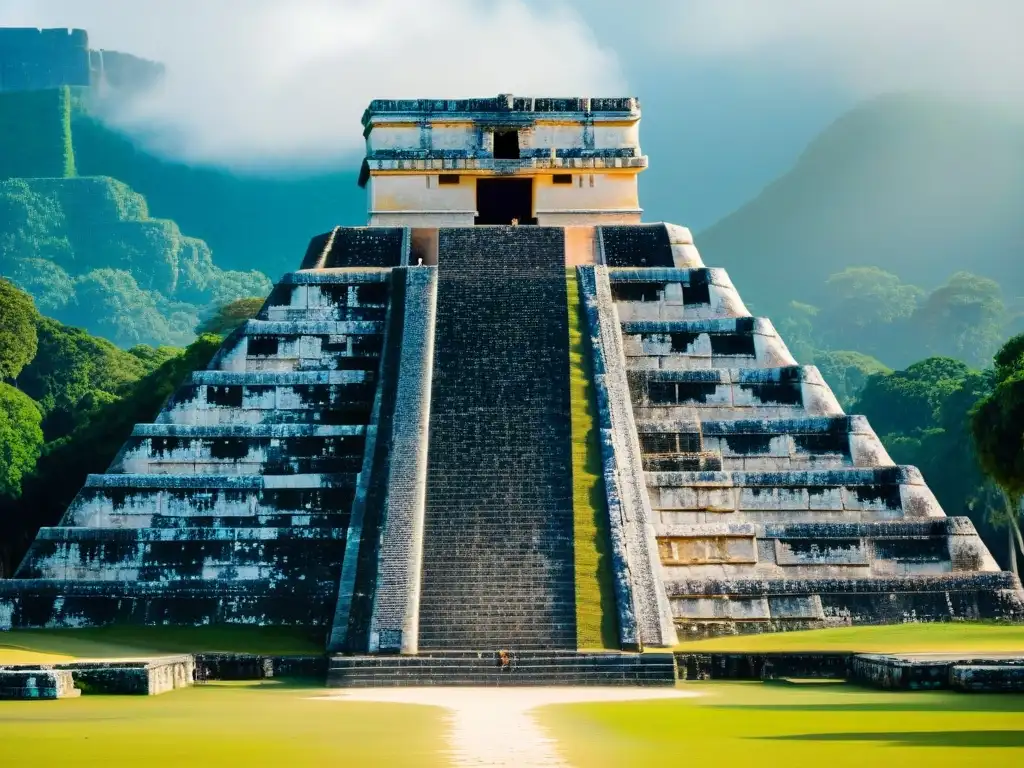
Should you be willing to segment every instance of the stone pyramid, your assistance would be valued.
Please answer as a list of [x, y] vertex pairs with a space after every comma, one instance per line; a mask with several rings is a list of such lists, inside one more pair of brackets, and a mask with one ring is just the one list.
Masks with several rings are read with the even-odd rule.
[[355, 652], [451, 652], [481, 648], [576, 649], [574, 589], [566, 268], [574, 269], [592, 366], [603, 467], [603, 496], [594, 511], [607, 517], [619, 647], [670, 646], [682, 637], [856, 624], [1024, 617], [1024, 595], [1010, 575], [1000, 571], [967, 518], [947, 518], [915, 468], [895, 466], [864, 417], [846, 415], [815, 367], [798, 365], [768, 320], [751, 317], [724, 270], [704, 267], [687, 230], [671, 224], [585, 227], [451, 227], [421, 239], [409, 228], [339, 228], [314, 240], [300, 269], [280, 280], [259, 315], [228, 338], [208, 369], [193, 373], [150, 424], [139, 424], [105, 475], [91, 476], [58, 527], [42, 529], [14, 579], [0, 583], [0, 628], [110, 624], [278, 624], [323, 627], [333, 649]]

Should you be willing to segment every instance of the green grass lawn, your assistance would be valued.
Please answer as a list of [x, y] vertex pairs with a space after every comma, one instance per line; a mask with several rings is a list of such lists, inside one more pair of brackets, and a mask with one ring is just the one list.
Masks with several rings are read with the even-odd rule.
[[1024, 695], [961, 694], [941, 692], [905, 693], [874, 692], [840, 684], [808, 684], [716, 683], [682, 685], [681, 690], [701, 693], [700, 698], [607, 704], [579, 704], [548, 707], [539, 711], [539, 719], [557, 741], [564, 757], [574, 766], [602, 766], [821, 766], [827, 768], [889, 766], [1024, 765]]
[[256, 627], [230, 625], [201, 627], [163, 627], [119, 626], [95, 628], [48, 630], [18, 630], [0, 633], [0, 664], [48, 662], [76, 659], [122, 658], [183, 653], [212, 652], [248, 653], [262, 655], [306, 655], [323, 653], [325, 648], [322, 634], [303, 628], [279, 627]]
[[701, 652], [717, 651], [730, 652], [815, 651], [894, 653], [1024, 652], [1024, 625], [993, 624], [978, 622], [952, 622], [948, 623], [848, 627], [831, 629], [735, 636], [680, 643], [675, 650]]
[[322, 688], [304, 689], [273, 681], [240, 684], [212, 683], [154, 697], [85, 696], [77, 699], [37, 702], [0, 702], [0, 752], [4, 766], [68, 765], [127, 766], [444, 766], [445, 713], [441, 708], [372, 703], [309, 700], [329, 692]]

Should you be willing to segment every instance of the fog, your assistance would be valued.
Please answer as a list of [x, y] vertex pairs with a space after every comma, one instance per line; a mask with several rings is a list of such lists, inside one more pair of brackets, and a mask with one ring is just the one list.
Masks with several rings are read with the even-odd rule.
[[0, 25], [73, 26], [88, 28], [94, 47], [121, 50], [166, 63], [169, 75], [160, 90], [107, 117], [162, 156], [242, 169], [318, 167], [352, 163], [362, 144], [357, 120], [371, 97], [494, 95], [499, 92], [552, 95], [641, 93], [649, 121], [643, 134], [654, 165], [649, 181], [661, 202], [683, 168], [701, 180], [701, 193], [677, 191], [686, 210], [698, 210], [696, 226], [722, 216], [790, 165], [808, 141], [832, 119], [859, 100], [889, 91], [915, 89], [953, 91], [1024, 104], [1024, 49], [1015, 38], [1024, 26], [1024, 3], [1016, 0], [657, 0], [624, 3], [620, 0], [57, 0], [0, 0]]
[[358, 120], [371, 98], [454, 97], [520, 93], [620, 93], [626, 88], [615, 53], [601, 47], [574, 8], [564, 4], [534, 5], [514, 0], [287, 0], [0, 0], [0, 25], [85, 27], [94, 48], [121, 50], [165, 63], [168, 73], [162, 86], [109, 118], [160, 153], [193, 162], [260, 168], [327, 163], [362, 146]]

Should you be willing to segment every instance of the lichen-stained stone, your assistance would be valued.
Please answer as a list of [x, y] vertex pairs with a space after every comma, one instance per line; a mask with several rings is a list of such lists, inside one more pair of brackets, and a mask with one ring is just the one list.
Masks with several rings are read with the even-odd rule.
[[660, 321], [701, 320], [750, 316], [726, 272], [720, 269], [697, 268], [689, 269], [665, 268], [640, 269], [626, 267], [609, 269], [612, 296], [621, 321]]
[[8, 669], [0, 667], [0, 700], [37, 700], [69, 698], [81, 695], [81, 691], [75, 688], [71, 671], [48, 669], [34, 669], [30, 670]]
[[572, 507], [568, 324], [563, 230], [545, 227], [442, 228], [440, 234], [421, 593], [419, 631], [419, 649], [513, 648], [576, 648]]
[[[302, 269], [281, 278], [257, 317], [234, 331], [207, 370], [194, 372], [149, 424], [139, 424], [106, 474], [90, 477], [57, 527], [42, 529], [13, 580], [0, 581], [0, 627], [239, 623], [330, 626], [334, 605], [354, 650], [403, 651], [510, 647], [571, 649], [575, 644], [564, 232], [556, 227], [450, 228], [439, 233], [437, 267], [410, 267], [411, 229], [336, 228], [312, 240]], [[665, 224], [595, 228], [597, 265], [577, 268], [592, 360], [620, 642], [625, 647], [674, 644], [676, 637], [891, 622], [1024, 618], [1024, 592], [995, 563], [968, 519], [947, 517], [916, 468], [896, 466], [865, 418], [846, 415], [818, 370], [796, 361], [769, 320], [752, 317], [724, 270], [704, 267], [688, 229]], [[585, 158], [565, 156], [552, 161], [571, 168]], [[416, 158], [379, 158], [373, 162], [416, 163]], [[436, 281], [436, 318], [427, 308]]]
[[[386, 271], [347, 269], [288, 275], [275, 289], [259, 316], [233, 332], [207, 370], [194, 372], [150, 424], [138, 424], [106, 474], [91, 476], [56, 528], [42, 528], [16, 575], [0, 589], [0, 627], [85, 626], [113, 623], [170, 624], [230, 623], [324, 625], [330, 620], [376, 391], [389, 293]], [[396, 238], [370, 233], [336, 239], [333, 258], [348, 259], [362, 247], [383, 257]], [[352, 253], [338, 251], [346, 242]]]
[[663, 588], [656, 542], [653, 533], [654, 514], [644, 487], [642, 453], [630, 403], [618, 317], [612, 297], [606, 267], [577, 269], [592, 351], [599, 418], [602, 425], [602, 452], [613, 545], [613, 561], [617, 576], [620, 629], [623, 633], [623, 645], [628, 644], [624, 636], [635, 627], [635, 643], [666, 646], [675, 643], [675, 633], [671, 623], [671, 611]]
[[[816, 367], [798, 365], [769, 321], [750, 316], [724, 271], [681, 264], [677, 248], [693, 248], [689, 234], [654, 225], [643, 231], [607, 231], [602, 240], [620, 331], [629, 390], [663, 574], [677, 609], [677, 629], [691, 636], [897, 620], [941, 620], [979, 615], [1014, 616], [1024, 615], [1024, 597], [1019, 589], [996, 587], [982, 577], [997, 568], [971, 525], [946, 516], [916, 469], [896, 466], [864, 417], [846, 415]], [[769, 600], [754, 611], [739, 614], [717, 585], [742, 583]], [[893, 578], [918, 579], [906, 594], [886, 596], [873, 592]], [[774, 584], [812, 584], [805, 595], [773, 595]], [[835, 591], [850, 583], [864, 584], [871, 595], [836, 597]], [[954, 596], [937, 579], [963, 573]]]

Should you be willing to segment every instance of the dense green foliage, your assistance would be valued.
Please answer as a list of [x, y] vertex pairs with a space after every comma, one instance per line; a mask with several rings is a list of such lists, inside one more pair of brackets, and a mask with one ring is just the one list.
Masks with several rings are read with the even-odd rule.
[[93, 336], [81, 329], [65, 326], [49, 318], [41, 318], [38, 324], [39, 350], [19, 379], [20, 389], [36, 401], [44, 416], [44, 429], [49, 439], [67, 434], [84, 422], [92, 406], [123, 395], [128, 387], [157, 366], [179, 353], [177, 349], [140, 347], [125, 351], [104, 339]]
[[980, 461], [988, 475], [1013, 498], [1024, 496], [1024, 333], [1009, 340], [995, 357], [994, 388], [976, 406], [972, 420], [973, 434]]
[[218, 169], [195, 167], [158, 158], [89, 114], [84, 106], [72, 117], [78, 170], [83, 175], [110, 176], [121, 180], [144, 194], [156, 216], [173, 219], [185, 230], [209, 243], [221, 267], [238, 270], [257, 269], [272, 276], [295, 269], [311, 237], [339, 225], [361, 225], [365, 223], [365, 192], [357, 186], [358, 168], [299, 176], [237, 174]]
[[202, 241], [182, 235], [175, 222], [150, 218], [145, 199], [122, 183], [111, 178], [79, 178], [75, 179], [15, 179], [0, 183], [0, 271], [37, 298], [40, 308], [64, 323], [80, 326], [126, 347], [142, 343], [184, 345], [194, 338], [194, 329], [205, 307], [242, 297], [270, 292], [270, 281], [259, 272], [225, 272], [214, 265], [209, 247]]
[[41, 413], [31, 398], [8, 384], [0, 383], [0, 497], [17, 495], [21, 490], [23, 477], [33, 470], [43, 444], [43, 434], [41, 428]]
[[16, 379], [24, 368], [36, 354], [38, 342], [36, 326], [38, 314], [30, 296], [20, 290], [7, 280], [0, 279], [0, 382], [4, 379]]
[[[150, 421], [187, 373], [206, 366], [219, 345], [221, 337], [203, 335], [186, 350], [140, 346], [125, 351], [82, 330], [64, 326], [52, 319], [38, 316], [26, 294], [0, 280], [0, 318], [15, 316], [14, 308], [31, 321], [32, 355], [23, 353], [12, 370], [19, 369], [18, 388], [0, 382], [0, 575], [4, 574], [21, 555], [41, 525], [55, 525], [89, 473], [104, 471], [137, 422]], [[12, 342], [2, 347], [5, 352], [18, 346]]]
[[1015, 541], [1022, 557], [1024, 554], [1024, 537], [1021, 533], [1020, 517], [1024, 514], [1024, 423], [1024, 334], [1020, 334], [1007, 342], [996, 355], [994, 372], [995, 388], [976, 404], [972, 416], [972, 434], [979, 461], [985, 472], [1002, 491], [1004, 504], [1002, 510], [995, 515], [996, 521], [1010, 529], [1010, 551]]
[[850, 411], [866, 415], [895, 462], [918, 466], [947, 514], [969, 516], [993, 554], [1005, 565], [1009, 564], [1005, 554], [1005, 537], [998, 533], [992, 521], [993, 512], [998, 500], [994, 498], [974, 452], [971, 439], [971, 412], [975, 405], [992, 391], [994, 384], [993, 372], [973, 370], [959, 361], [948, 358], [928, 358], [902, 370], [870, 377]]
[[924, 356], [952, 357], [977, 367], [987, 366], [1002, 339], [1007, 336], [1014, 323], [1014, 316], [1005, 305], [1000, 287], [992, 280], [965, 272], [955, 273], [945, 284], [930, 292], [903, 282], [897, 276], [876, 267], [850, 267], [830, 277], [822, 284], [818, 301], [820, 306], [794, 301], [779, 310], [778, 327], [791, 350], [800, 361], [831, 364], [828, 355], [840, 350], [855, 350], [864, 356], [858, 359], [866, 371], [883, 366], [905, 366]]
[[68, 87], [50, 90], [0, 93], [0, 180], [16, 177], [36, 176], [47, 177], [70, 177], [75, 175], [75, 163], [72, 139], [70, 93]]
[[257, 316], [265, 300], [261, 297], [249, 297], [241, 299], [213, 308], [202, 320], [195, 332], [202, 334], [228, 335], [246, 321]]
[[843, 407], [847, 408], [851, 407], [872, 375], [892, 373], [889, 368], [871, 356], [859, 352], [844, 350], [835, 351], [823, 350], [815, 350], [809, 359], [817, 366]]
[[[825, 307], [821, 289], [828, 277], [854, 265], [877, 265], [905, 280], [932, 290], [963, 268], [1000, 282], [1008, 297], [1024, 297], [1023, 243], [1024, 235], [1024, 122], [1019, 111], [922, 95], [892, 95], [862, 104], [832, 124], [808, 147], [791, 171], [767, 187], [759, 196], [696, 237], [706, 263], [726, 265], [742, 296], [772, 317], [792, 299]], [[907, 339], [896, 356], [882, 355], [858, 345], [851, 348], [871, 353], [891, 365], [904, 365], [923, 356]], [[931, 348], [931, 354], [955, 354], [950, 348]], [[988, 358], [979, 358], [975, 364], [987, 364]]]

